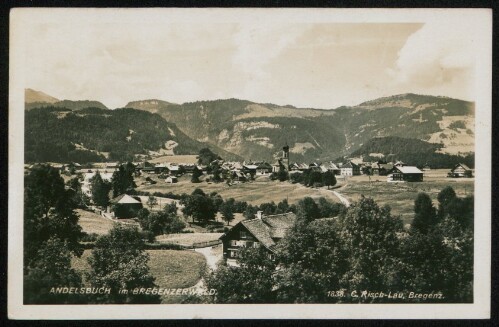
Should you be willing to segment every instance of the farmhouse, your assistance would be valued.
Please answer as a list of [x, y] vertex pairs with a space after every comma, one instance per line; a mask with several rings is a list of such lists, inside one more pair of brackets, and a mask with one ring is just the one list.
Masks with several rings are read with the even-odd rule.
[[309, 165], [302, 163], [296, 163], [296, 162], [290, 165], [290, 171], [301, 172], [305, 171], [309, 169]]
[[264, 216], [260, 210], [254, 219], [244, 220], [235, 225], [232, 229], [220, 237], [223, 245], [223, 255], [229, 265], [235, 265], [238, 252], [241, 248], [264, 246], [268, 251], [270, 256], [274, 255], [276, 244], [284, 237], [286, 233], [294, 224], [297, 216], [293, 213]]
[[261, 162], [257, 164], [256, 175], [258, 176], [262, 176], [269, 175], [272, 171], [272, 165], [266, 162]]
[[343, 176], [351, 176], [360, 175], [360, 173], [361, 175], [360, 166], [352, 162], [347, 162], [349, 163], [343, 164], [340, 168], [340, 174]]
[[389, 172], [387, 177], [387, 181], [391, 182], [395, 181], [418, 182], [423, 182], [423, 172], [416, 167], [412, 166], [395, 166]]
[[258, 166], [254, 164], [243, 164], [242, 172], [245, 174], [249, 174], [248, 173], [252, 176], [255, 176], [257, 171]]
[[337, 165], [332, 162], [328, 162], [321, 164], [320, 169], [321, 167], [322, 172], [330, 171], [331, 172], [336, 175], [340, 175], [341, 171], [341, 169], [336, 166]]
[[379, 162], [372, 165], [372, 171], [373, 175], [385, 176], [389, 174], [387, 173], [393, 169], [393, 164], [391, 163], [385, 163]]
[[115, 198], [110, 201], [113, 213], [116, 218], [131, 218], [136, 217], [139, 210], [143, 208], [142, 203], [138, 197], [133, 197], [127, 194], [123, 194]]
[[233, 182], [236, 183], [246, 182], [247, 180], [246, 176], [241, 172], [236, 170], [232, 172], [231, 177]]
[[456, 165], [455, 165], [448, 174], [448, 177], [458, 178], [461, 177], [473, 177], [473, 175], [472, 171], [467, 165], [460, 163]]

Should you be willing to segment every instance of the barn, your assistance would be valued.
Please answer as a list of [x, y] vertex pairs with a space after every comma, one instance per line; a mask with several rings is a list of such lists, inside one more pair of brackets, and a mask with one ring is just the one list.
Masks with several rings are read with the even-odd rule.
[[389, 172], [387, 177], [387, 181], [392, 182], [402, 181], [409, 182], [423, 182], [423, 173], [419, 168], [412, 166], [394, 166]]

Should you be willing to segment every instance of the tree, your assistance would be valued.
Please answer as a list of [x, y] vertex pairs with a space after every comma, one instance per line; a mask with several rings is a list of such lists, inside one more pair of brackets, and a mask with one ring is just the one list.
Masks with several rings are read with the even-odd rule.
[[200, 181], [199, 177], [203, 176], [202, 175], [202, 172], [196, 167], [195, 167], [192, 174], [191, 182], [194, 183], [199, 183]]
[[415, 215], [411, 227], [412, 230], [416, 230], [421, 233], [426, 234], [434, 226], [438, 223], [437, 218], [436, 211], [433, 205], [431, 198], [425, 193], [419, 193], [415, 201], [414, 206]]
[[41, 245], [37, 252], [37, 259], [32, 265], [28, 272], [24, 277], [24, 286], [23, 288], [25, 304], [55, 304], [80, 303], [84, 300], [83, 296], [55, 293], [50, 290], [55, 287], [75, 287], [77, 288], [82, 286], [81, 276], [75, 270], [71, 268], [71, 253], [68, 248], [67, 243], [62, 241], [58, 238], [52, 237]]
[[216, 289], [217, 292], [213, 299], [215, 303], [271, 303], [275, 302], [275, 293], [273, 289], [273, 277], [276, 267], [276, 263], [270, 259], [268, 251], [262, 246], [257, 248], [245, 248], [240, 250], [238, 259], [239, 267], [221, 265], [207, 276], [206, 282], [209, 289]]
[[447, 207], [457, 196], [454, 190], [451, 186], [447, 186], [441, 191], [439, 193], [437, 197], [439, 204], [438, 213], [439, 219], [443, 219], [447, 213]]
[[227, 202], [227, 201], [221, 205], [220, 210], [221, 213], [224, 221], [228, 223], [227, 224], [228, 226], [233, 219], [234, 221], [233, 205], [231, 202]]
[[[103, 287], [112, 289], [110, 294], [100, 294], [91, 300], [96, 303], [129, 304], [137, 304], [160, 303], [160, 297], [157, 295], [148, 295], [138, 292], [134, 294], [133, 289], [158, 287], [154, 284], [154, 279], [150, 274], [148, 264], [149, 257], [144, 248], [144, 242], [141, 234], [136, 227], [130, 227], [120, 224], [115, 224], [108, 234], [100, 237], [96, 242], [90, 258], [88, 259], [91, 269], [87, 276], [88, 281], [95, 287]], [[129, 292], [118, 292], [125, 289]]]
[[247, 219], [254, 219], [256, 214], [258, 210], [258, 207], [252, 206], [254, 205], [249, 204], [246, 208], [243, 214], [244, 218]]
[[276, 275], [276, 283], [274, 287], [277, 291], [278, 302], [293, 303], [324, 303], [337, 302], [338, 298], [328, 296], [328, 290], [340, 291], [342, 287], [342, 278], [348, 268], [347, 254], [338, 235], [338, 228], [336, 222], [330, 221], [314, 221], [306, 225], [296, 224], [283, 240], [277, 245], [277, 256], [280, 268]]
[[152, 211], [153, 207], [157, 205], [158, 203], [158, 202], [155, 196], [149, 196], [148, 199], [147, 204]]
[[345, 248], [348, 254], [349, 269], [343, 278], [343, 284], [345, 288], [354, 290], [373, 289], [386, 290], [398, 286], [398, 265], [400, 261], [400, 243], [397, 233], [402, 232], [402, 221], [397, 217], [392, 217], [388, 206], [380, 208], [371, 198], [362, 197], [359, 202], [352, 204], [343, 215], [339, 217], [340, 228], [339, 233], [339, 239], [343, 240]]
[[135, 169], [134, 165], [129, 161], [126, 165], [120, 165], [117, 171], [114, 172], [112, 178], [111, 182], [113, 193], [113, 197], [116, 197], [127, 192], [128, 191], [136, 187], [134, 181], [133, 176]]
[[277, 208], [275, 212], [276, 214], [280, 214], [289, 212], [290, 211], [290, 207], [287, 199], [283, 199], [282, 201], [277, 204]]
[[275, 214], [277, 209], [277, 205], [273, 202], [275, 201], [272, 201], [268, 203], [261, 203], [259, 207], [260, 211], [262, 211], [264, 215], [271, 215]]
[[329, 170], [322, 174], [322, 183], [328, 187], [336, 185], [336, 179], [334, 173]]
[[316, 219], [321, 217], [319, 208], [313, 199], [309, 197], [305, 197], [305, 198], [299, 201], [297, 205], [297, 210], [296, 214], [298, 220], [303, 222], [308, 223]]
[[317, 184], [323, 183], [322, 182], [322, 176], [321, 172], [317, 171], [311, 171], [309, 175], [308, 183], [307, 186], [314, 186]]
[[79, 240], [83, 235], [81, 228], [78, 224], [78, 216], [75, 211], [75, 204], [73, 200], [73, 191], [66, 190], [64, 186], [64, 181], [57, 170], [47, 165], [42, 165], [32, 169], [32, 170], [25, 178], [24, 182], [25, 186], [24, 191], [24, 258], [25, 272], [40, 259], [38, 252], [45, 242], [52, 238], [56, 238], [65, 243], [69, 252], [77, 256], [81, 255], [83, 251], [83, 247], [79, 244]]
[[198, 163], [202, 165], [208, 165], [212, 162], [218, 159], [221, 159], [220, 156], [213, 152], [208, 148], [204, 148], [199, 151], [198, 159]]
[[92, 198], [93, 202], [98, 206], [104, 207], [108, 205], [109, 201], [109, 192], [111, 188], [110, 184], [104, 181], [101, 176], [98, 170], [91, 180]]
[[185, 223], [178, 217], [177, 212], [176, 205], [174, 204], [170, 205], [166, 204], [163, 210], [157, 212], [151, 213], [146, 209], [141, 209], [138, 214], [139, 221], [141, 228], [145, 231], [150, 233], [154, 236], [163, 234], [176, 233], [180, 232], [185, 227]]
[[201, 189], [197, 188], [193, 192], [190, 196], [186, 196], [181, 202], [184, 206], [182, 211], [184, 215], [192, 217], [193, 221], [196, 221], [205, 223], [210, 220], [214, 220], [217, 212], [218, 211], [215, 204], [210, 196], [207, 196]]
[[321, 196], [318, 200], [318, 206], [320, 213], [320, 217], [325, 218], [335, 217], [336, 216], [340, 214], [345, 208], [344, 204], [338, 203], [334, 203], [329, 201], [325, 198]]

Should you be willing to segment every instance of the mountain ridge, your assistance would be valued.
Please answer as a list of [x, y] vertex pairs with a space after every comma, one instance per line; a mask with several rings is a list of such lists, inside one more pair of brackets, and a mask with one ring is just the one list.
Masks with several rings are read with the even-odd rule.
[[474, 151], [474, 103], [453, 98], [406, 93], [363, 102], [358, 105], [348, 107], [344, 106], [329, 110], [308, 108], [296, 108], [290, 105], [283, 106], [258, 103], [246, 100], [234, 99], [198, 101], [177, 104], [157, 99], [138, 100], [127, 103], [126, 107], [159, 115], [168, 122], [175, 124], [185, 135], [198, 142], [221, 149], [247, 159], [264, 160], [274, 160], [280, 156], [282, 146], [288, 143], [295, 161], [328, 160], [351, 153], [373, 138], [393, 136], [406, 137], [436, 144], [443, 144], [439, 152], [463, 156]]

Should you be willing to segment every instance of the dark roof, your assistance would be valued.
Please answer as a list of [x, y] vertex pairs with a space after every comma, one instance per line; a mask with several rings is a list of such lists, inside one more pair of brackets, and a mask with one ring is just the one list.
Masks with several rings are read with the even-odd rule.
[[[261, 219], [259, 218], [241, 221], [239, 224], [243, 225], [254, 237], [268, 249], [272, 251], [276, 244], [277, 239], [283, 238], [288, 230], [293, 226], [296, 219], [296, 215], [290, 212], [290, 213], [267, 216], [263, 216]], [[221, 238], [225, 237], [224, 233]]]

